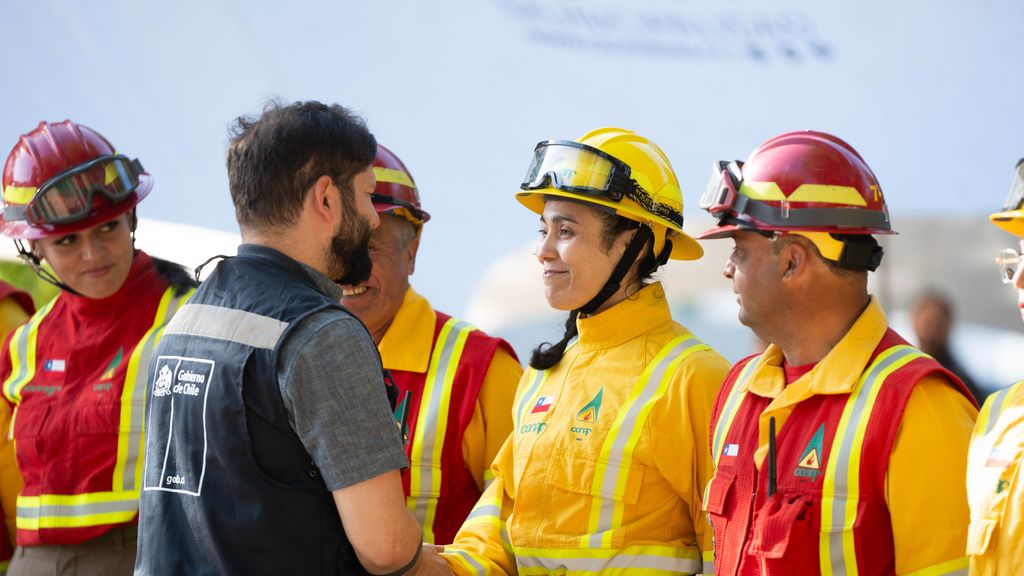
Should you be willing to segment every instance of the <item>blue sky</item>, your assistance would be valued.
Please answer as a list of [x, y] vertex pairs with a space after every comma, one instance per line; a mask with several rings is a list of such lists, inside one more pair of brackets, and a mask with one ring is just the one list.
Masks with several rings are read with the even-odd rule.
[[379, 140], [402, 157], [420, 186], [425, 208], [432, 213], [413, 282], [441, 308], [459, 314], [487, 264], [496, 257], [521, 248], [535, 236], [536, 219], [512, 199], [537, 140], [576, 137], [599, 125], [621, 125], [650, 137], [665, 149], [679, 173], [690, 217], [714, 159], [743, 158], [761, 141], [785, 130], [812, 128], [836, 133], [857, 148], [879, 176], [898, 229], [900, 215], [976, 214], [980, 220], [1002, 203], [1016, 159], [1024, 155], [1024, 80], [1019, 72], [1024, 58], [1024, 4], [1016, 0], [964, 0], [884, 2], [880, 0], [631, 0], [465, 0], [344, 2], [188, 1], [168, 3], [118, 1], [64, 2], [2, 2], [0, 139], [5, 150], [41, 120], [73, 119], [102, 131], [123, 152], [140, 158], [156, 178], [156, 189], [141, 207], [143, 216], [235, 231], [223, 162], [228, 124], [239, 114], [256, 112], [267, 97], [339, 102], [363, 114]]

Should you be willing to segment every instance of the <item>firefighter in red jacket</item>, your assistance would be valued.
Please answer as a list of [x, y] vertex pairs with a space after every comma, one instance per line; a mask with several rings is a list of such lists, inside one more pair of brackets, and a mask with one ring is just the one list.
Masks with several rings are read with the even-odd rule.
[[421, 207], [417, 188], [406, 166], [388, 149], [379, 145], [373, 168], [377, 185], [372, 200], [380, 218], [380, 226], [372, 232], [370, 246], [373, 265], [369, 280], [357, 286], [345, 286], [341, 303], [365, 323], [379, 348], [384, 368], [390, 372], [401, 393], [395, 417], [407, 423], [407, 451], [411, 466], [402, 478], [409, 505], [423, 527], [425, 543], [449, 544], [491, 479], [489, 466], [512, 428], [512, 402], [522, 369], [511, 347], [503, 340], [490, 336], [468, 324], [432, 308], [427, 300], [410, 287], [409, 277], [413, 272], [423, 224], [431, 217]]
[[[25, 484], [17, 496], [16, 545], [8, 574], [131, 574], [134, 566], [138, 502], [143, 442], [143, 402], [150, 356], [161, 329], [195, 286], [184, 269], [134, 249], [135, 205], [152, 190], [153, 180], [138, 161], [118, 153], [104, 137], [88, 127], [68, 121], [42, 124], [18, 140], [3, 169], [3, 236], [13, 238], [23, 260], [45, 279], [63, 290], [8, 337], [0, 354], [0, 381], [4, 398], [12, 410], [16, 460]], [[0, 462], [5, 469], [15, 464]]]
[[700, 238], [733, 238], [734, 248], [724, 271], [738, 297], [739, 319], [770, 345], [765, 352], [734, 365], [718, 397], [712, 417], [712, 453], [717, 469], [703, 500], [715, 532], [716, 575], [853, 575], [966, 574], [967, 508], [964, 479], [968, 444], [977, 406], [962, 382], [890, 329], [878, 301], [867, 291], [867, 275], [879, 266], [883, 251], [872, 235], [892, 233], [887, 208], [876, 177], [854, 148], [832, 135], [809, 131], [788, 133], [767, 140], [745, 162], [717, 162], [700, 206], [718, 218], [718, 225]]

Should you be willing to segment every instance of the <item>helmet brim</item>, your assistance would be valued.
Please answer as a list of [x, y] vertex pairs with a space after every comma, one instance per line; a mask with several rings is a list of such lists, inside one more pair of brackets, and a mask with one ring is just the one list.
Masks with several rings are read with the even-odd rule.
[[516, 199], [528, 209], [537, 214], [543, 214], [545, 201], [545, 197], [558, 197], [605, 207], [624, 217], [635, 221], [661, 225], [671, 232], [667, 237], [672, 243], [672, 249], [669, 258], [675, 260], [696, 260], [702, 257], [704, 253], [703, 247], [689, 235], [672, 223], [641, 210], [633, 210], [631, 206], [621, 204], [613, 201], [556, 189], [550, 188], [541, 190], [516, 192]]
[[1003, 211], [991, 214], [989, 218], [992, 223], [1006, 231], [1019, 237], [1024, 237], [1024, 209], [1018, 210]]

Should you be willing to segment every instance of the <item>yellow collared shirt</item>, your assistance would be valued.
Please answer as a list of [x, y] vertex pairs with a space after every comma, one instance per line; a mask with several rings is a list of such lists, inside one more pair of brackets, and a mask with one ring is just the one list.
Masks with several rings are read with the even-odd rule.
[[[945, 574], [965, 565], [964, 548], [967, 538], [968, 512], [964, 480], [968, 443], [978, 412], [969, 401], [941, 377], [931, 376], [921, 380], [911, 393], [892, 452], [886, 479], [886, 501], [891, 514], [898, 575], [927, 574]], [[811, 370], [787, 386], [785, 381], [782, 350], [773, 344], [769, 346], [760, 365], [748, 380], [747, 389], [761, 397], [774, 398], [759, 418], [760, 438], [755, 460], [759, 467], [767, 455], [769, 418], [774, 416], [778, 430], [798, 403], [820, 394], [844, 394], [853, 391], [875, 348], [888, 330], [886, 316], [873, 297], [868, 306], [840, 342]]]
[[991, 395], [981, 410], [971, 443], [968, 462], [967, 485], [971, 514], [970, 530], [967, 551], [970, 556], [970, 568], [972, 576], [1007, 576], [1020, 574], [1024, 568], [1024, 480], [1021, 476], [1024, 463], [1024, 380]]
[[[499, 347], [495, 353], [487, 372], [475, 405], [473, 415], [464, 433], [462, 449], [464, 462], [482, 492], [490, 465], [512, 428], [511, 409], [516, 385], [523, 372], [521, 365], [506, 349]], [[402, 305], [378, 346], [384, 369], [426, 374], [433, 349], [436, 314], [429, 302], [410, 287], [405, 294]]]

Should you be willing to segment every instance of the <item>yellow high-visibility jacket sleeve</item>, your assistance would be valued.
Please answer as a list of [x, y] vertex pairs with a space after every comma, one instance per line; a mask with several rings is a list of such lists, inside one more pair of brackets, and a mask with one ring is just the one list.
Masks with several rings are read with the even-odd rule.
[[511, 486], [513, 458], [510, 436], [502, 445], [491, 467], [494, 479], [484, 492], [457, 534], [454, 543], [446, 546], [443, 555], [453, 572], [458, 575], [473, 576], [480, 574], [511, 576], [517, 574], [516, 561], [507, 535], [506, 522], [511, 512], [515, 496]]
[[21, 306], [21, 305], [12, 298], [6, 298], [0, 301], [0, 341], [6, 340], [8, 334], [27, 320], [29, 316]]
[[886, 481], [886, 499], [891, 515], [896, 557], [896, 575], [926, 574], [945, 574], [967, 569], [966, 547], [969, 519], [965, 480], [968, 448], [977, 412], [968, 400], [941, 377], [933, 376], [924, 379], [916, 385], [907, 404], [892, 452]]
[[687, 507], [682, 512], [689, 516], [704, 564], [709, 567], [713, 564], [713, 533], [702, 508], [703, 491], [713, 474], [713, 465], [709, 444], [710, 415], [717, 393], [730, 367], [723, 357], [713, 352], [697, 352], [677, 368], [665, 397], [652, 412], [649, 422], [650, 437], [654, 453], [659, 455], [656, 465], [659, 471]]
[[512, 429], [512, 407], [517, 385], [523, 372], [522, 365], [503, 347], [499, 347], [495, 353], [489, 366], [477, 400], [472, 417], [464, 433], [462, 449], [464, 461], [482, 492], [490, 478], [490, 466]]

